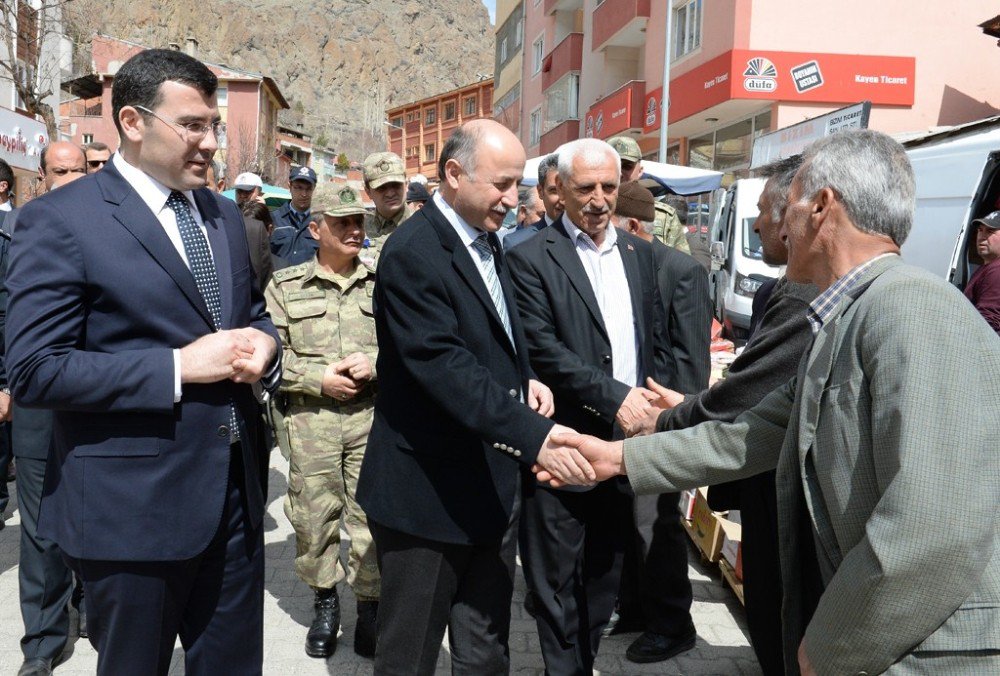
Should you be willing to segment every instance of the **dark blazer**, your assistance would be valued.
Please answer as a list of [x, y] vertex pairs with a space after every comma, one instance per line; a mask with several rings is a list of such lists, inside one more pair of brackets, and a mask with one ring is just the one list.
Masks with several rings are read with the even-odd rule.
[[516, 230], [503, 238], [502, 243], [504, 251], [508, 251], [513, 247], [525, 241], [541, 230], [547, 227], [547, 222], [544, 217], [533, 223]]
[[[153, 214], [111, 163], [105, 169], [30, 202], [22, 209], [12, 246], [8, 281], [7, 364], [13, 397], [22, 406], [54, 409], [54, 430], [38, 533], [57, 542], [66, 554], [81, 559], [152, 561], [189, 559], [204, 550], [216, 532], [227, 491], [230, 457], [230, 401], [240, 414], [247, 479], [245, 494], [251, 506], [263, 506], [258, 463], [263, 453], [259, 408], [250, 386], [230, 382], [184, 386], [182, 401], [174, 403], [174, 350], [214, 331], [212, 318], [190, 272]], [[219, 278], [223, 328], [254, 326], [279, 340], [255, 284], [241, 216], [233, 202], [200, 188], [194, 195], [206, 228]], [[250, 508], [250, 520], [259, 523], [263, 510]], [[55, 256], [51, 244], [60, 243]]]
[[274, 271], [274, 265], [270, 248], [270, 239], [265, 225], [262, 221], [244, 216], [244, 222], [251, 262], [258, 288], [263, 292]]
[[[564, 218], [511, 251], [508, 258], [517, 293], [518, 305], [528, 339], [532, 367], [542, 381], [554, 391], [556, 404], [555, 420], [580, 432], [608, 439], [612, 437], [616, 414], [633, 385], [613, 379], [611, 346], [597, 300], [583, 266], [564, 225]], [[638, 331], [641, 362], [639, 377], [654, 373], [654, 355], [659, 349], [654, 342], [662, 340], [651, 244], [619, 230], [618, 246], [629, 285], [634, 316]]]
[[378, 360], [379, 388], [372, 427], [358, 484], [357, 499], [370, 519], [382, 525], [427, 539], [458, 544], [497, 542], [507, 528], [518, 496], [520, 467], [530, 467], [553, 424], [519, 401], [532, 374], [507, 268], [495, 236], [491, 237], [512, 323], [515, 350], [505, 332], [475, 262], [450, 223], [432, 200], [387, 239], [378, 267], [374, 304], [379, 350]]
[[310, 234], [307, 222], [297, 227], [291, 219], [292, 208], [290, 201], [271, 213], [274, 227], [270, 240], [271, 251], [276, 255], [284, 259], [291, 265], [295, 265], [311, 259], [318, 248], [318, 243]]
[[710, 348], [713, 311], [709, 291], [708, 277], [703, 267], [692, 257], [654, 239], [651, 243], [664, 324], [663, 348], [657, 355], [657, 374], [661, 384], [681, 393], [697, 393], [707, 387], [711, 371]]

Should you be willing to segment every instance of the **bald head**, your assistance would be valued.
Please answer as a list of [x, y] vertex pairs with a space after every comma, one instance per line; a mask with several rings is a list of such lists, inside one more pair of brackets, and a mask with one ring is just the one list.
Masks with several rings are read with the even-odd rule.
[[51, 143], [44, 149], [40, 158], [39, 175], [43, 181], [47, 192], [60, 187], [86, 174], [86, 158], [82, 149], [74, 144], [66, 141], [56, 141]]
[[523, 174], [525, 162], [525, 152], [518, 138], [506, 128], [493, 120], [475, 120], [465, 124], [453, 133], [443, 147], [439, 161], [440, 192], [443, 199], [472, 227], [493, 233], [500, 228], [507, 211], [517, 207], [517, 186]]

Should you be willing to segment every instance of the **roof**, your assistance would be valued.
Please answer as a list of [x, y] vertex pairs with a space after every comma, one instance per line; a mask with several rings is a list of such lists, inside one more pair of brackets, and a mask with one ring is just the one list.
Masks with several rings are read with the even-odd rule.
[[486, 79], [471, 83], [440, 93], [429, 96], [390, 108], [386, 111], [388, 115], [422, 103], [446, 97], [452, 94], [455, 94], [467, 89], [474, 88], [478, 88], [484, 85], [492, 86], [495, 83], [493, 78]]
[[893, 135], [897, 140], [908, 149], [937, 142], [954, 137], [975, 133], [984, 132], [996, 127], [1000, 126], [1000, 116], [996, 116], [963, 124], [936, 130], [917, 135], [903, 134]]

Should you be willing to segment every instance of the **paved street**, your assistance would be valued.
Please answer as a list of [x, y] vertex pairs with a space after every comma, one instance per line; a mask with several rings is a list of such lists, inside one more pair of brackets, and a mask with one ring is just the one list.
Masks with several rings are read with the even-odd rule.
[[[293, 570], [294, 536], [282, 510], [287, 465], [278, 453], [274, 453], [270, 475], [271, 500], [265, 520], [266, 573], [264, 674], [284, 675], [291, 674], [372, 674], [372, 663], [355, 655], [352, 649], [355, 603], [350, 589], [341, 588], [344, 627], [337, 653], [326, 662], [306, 657], [303, 650], [304, 635], [311, 618], [312, 591], [295, 577]], [[695, 592], [694, 617], [699, 635], [697, 648], [671, 661], [652, 665], [638, 665], [628, 662], [623, 655], [634, 634], [603, 640], [596, 667], [601, 674], [742, 675], [761, 673], [746, 638], [743, 612], [734, 596], [720, 584], [718, 571], [699, 564], [692, 551], [690, 573]], [[0, 531], [0, 676], [15, 675], [22, 658], [18, 644], [22, 629], [17, 592], [17, 544], [20, 534], [19, 515], [9, 515], [17, 500], [12, 499], [5, 530]], [[519, 576], [514, 598], [511, 644], [513, 673], [539, 675], [544, 672], [534, 622], [523, 611], [524, 582]], [[72, 639], [67, 660], [55, 670], [58, 675], [95, 673], [96, 654], [87, 641]], [[171, 674], [183, 674], [182, 653], [179, 644], [175, 651]], [[448, 650], [442, 650], [438, 672], [450, 673]]]

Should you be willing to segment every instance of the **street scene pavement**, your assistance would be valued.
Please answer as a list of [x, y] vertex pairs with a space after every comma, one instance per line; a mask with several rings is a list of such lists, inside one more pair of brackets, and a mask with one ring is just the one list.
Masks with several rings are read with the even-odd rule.
[[[336, 654], [325, 661], [306, 657], [303, 647], [306, 630], [312, 618], [313, 591], [296, 578], [293, 568], [295, 552], [294, 534], [281, 508], [286, 488], [287, 462], [276, 452], [272, 454], [269, 482], [269, 502], [265, 523], [265, 596], [264, 675], [302, 674], [307, 675], [334, 674], [345, 676], [373, 674], [373, 663], [354, 654], [352, 644], [356, 602], [347, 584], [339, 585], [342, 609], [342, 630]], [[676, 658], [656, 664], [640, 665], [627, 661], [624, 653], [636, 634], [609, 637], [602, 642], [595, 668], [598, 673], [612, 675], [653, 674], [693, 676], [747, 676], [761, 674], [747, 637], [744, 611], [731, 591], [723, 586], [715, 565], [703, 565], [689, 543], [689, 572], [694, 590], [693, 616], [699, 636], [696, 648]], [[18, 600], [18, 546], [20, 528], [13, 482], [6, 526], [0, 533], [0, 676], [15, 675], [22, 660], [18, 642], [23, 629]], [[518, 573], [513, 603], [510, 646], [512, 673], [535, 676], [545, 673], [534, 621], [523, 611], [524, 581]], [[55, 670], [59, 675], [94, 674], [98, 657], [88, 641], [71, 636], [64, 660]], [[183, 674], [183, 653], [178, 642], [170, 672], [171, 676]], [[439, 660], [438, 674], [451, 673], [446, 639]]]

